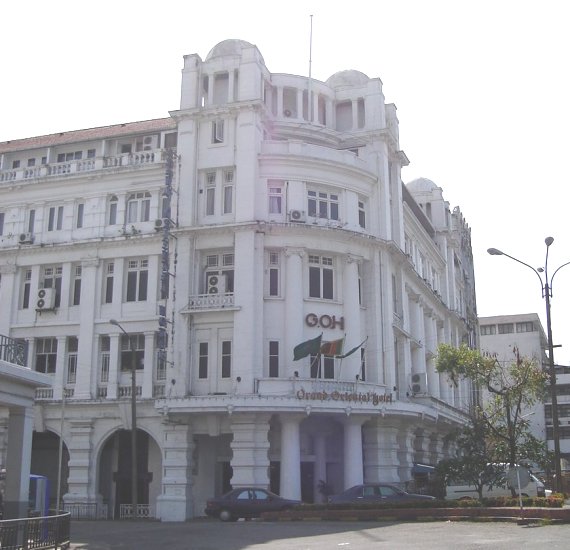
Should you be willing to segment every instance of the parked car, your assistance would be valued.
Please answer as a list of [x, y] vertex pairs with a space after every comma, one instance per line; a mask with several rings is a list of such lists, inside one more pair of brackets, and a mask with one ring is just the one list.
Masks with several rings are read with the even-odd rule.
[[220, 497], [208, 500], [204, 511], [207, 516], [219, 518], [222, 521], [235, 521], [239, 518], [252, 518], [259, 517], [262, 512], [271, 511], [280, 511], [289, 510], [302, 503], [298, 500], [292, 500], [283, 498], [263, 488], [251, 487], [243, 487], [234, 489]]
[[392, 484], [384, 483], [372, 483], [368, 484], [356, 485], [339, 494], [329, 497], [329, 503], [390, 503], [431, 500], [436, 500], [433, 496], [408, 493]]

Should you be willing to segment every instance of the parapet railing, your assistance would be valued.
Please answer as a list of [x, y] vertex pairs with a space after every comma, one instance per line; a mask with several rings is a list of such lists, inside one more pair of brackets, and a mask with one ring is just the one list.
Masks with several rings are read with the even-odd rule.
[[40, 550], [49, 549], [62, 550], [70, 548], [70, 513], [64, 513], [57, 515], [41, 517], [0, 520], [0, 549], [5, 550]]

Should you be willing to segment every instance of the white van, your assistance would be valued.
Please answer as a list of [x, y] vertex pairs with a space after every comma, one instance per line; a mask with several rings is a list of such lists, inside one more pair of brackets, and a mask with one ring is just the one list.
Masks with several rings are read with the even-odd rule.
[[[479, 496], [475, 486], [469, 484], [467, 481], [454, 479], [456, 480], [449, 480], [446, 486], [446, 494], [445, 498], [449, 500], [466, 499], [478, 499]], [[545, 488], [544, 484], [535, 476], [529, 472], [530, 479], [524, 487], [520, 487], [522, 496], [535, 497], [543, 497], [552, 495], [552, 491]], [[507, 486], [506, 477], [507, 465], [504, 480], [500, 485], [495, 483], [492, 487], [488, 486], [483, 488], [482, 498], [496, 497], [500, 497], [504, 496], [508, 497], [512, 496], [511, 490]]]

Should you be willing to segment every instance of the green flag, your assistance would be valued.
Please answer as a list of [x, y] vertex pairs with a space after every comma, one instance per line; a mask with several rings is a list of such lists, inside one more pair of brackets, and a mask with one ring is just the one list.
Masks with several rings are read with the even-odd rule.
[[355, 352], [365, 344], [368, 338], [368, 336], [362, 343], [348, 351], [346, 354], [338, 356], [339, 357], [342, 359], [347, 357], [354, 353]]
[[321, 343], [322, 337], [322, 332], [318, 337], [301, 343], [294, 348], [294, 362], [305, 357], [312, 354], [319, 354], [320, 350]]

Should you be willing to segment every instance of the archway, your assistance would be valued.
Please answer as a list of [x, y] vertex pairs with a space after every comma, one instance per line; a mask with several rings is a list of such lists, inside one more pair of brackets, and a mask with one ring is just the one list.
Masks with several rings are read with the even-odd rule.
[[31, 468], [30, 470], [31, 474], [46, 476], [48, 479], [49, 503], [50, 508], [55, 509], [58, 492], [57, 483], [60, 478], [61, 484], [59, 493], [61, 498], [68, 491], [69, 459], [69, 453], [64, 441], [62, 448], [61, 471], [60, 473], [59, 455], [60, 437], [56, 434], [49, 431], [43, 432], [34, 432], [32, 440]]
[[[108, 508], [109, 517], [119, 519], [121, 504], [132, 504], [131, 434], [130, 430], [117, 430], [108, 439], [102, 449], [99, 461], [99, 483], [98, 490]], [[145, 515], [153, 515], [157, 496], [160, 494], [162, 479], [161, 473], [162, 467], [162, 461], [160, 448], [149, 434], [139, 429], [137, 433], [137, 499], [139, 505], [146, 505], [148, 511]]]

